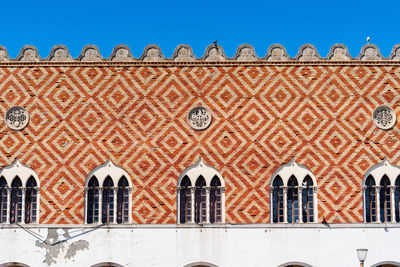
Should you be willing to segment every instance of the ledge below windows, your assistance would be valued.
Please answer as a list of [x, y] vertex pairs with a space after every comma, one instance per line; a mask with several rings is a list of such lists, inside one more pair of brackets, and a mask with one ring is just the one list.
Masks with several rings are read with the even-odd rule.
[[347, 228], [358, 229], [382, 228], [380, 229], [400, 228], [400, 223], [347, 223], [325, 224], [320, 223], [300, 224], [275, 223], [273, 224], [89, 224], [17, 224], [0, 224], [0, 229], [29, 229], [66, 228], [70, 229], [74, 228], [89, 229], [101, 228], [112, 229], [214, 229], [263, 229], [267, 230], [278, 229], [343, 229]]

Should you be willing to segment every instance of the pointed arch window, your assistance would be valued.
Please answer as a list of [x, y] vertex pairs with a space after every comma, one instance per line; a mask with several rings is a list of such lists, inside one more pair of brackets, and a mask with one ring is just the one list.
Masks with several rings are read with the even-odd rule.
[[367, 179], [365, 183], [365, 206], [366, 222], [375, 222], [376, 220], [376, 199], [375, 182], [372, 176], [370, 175]]
[[37, 184], [34, 178], [35, 177], [30, 177], [27, 182], [26, 188], [25, 199], [25, 223], [27, 223], [36, 222], [37, 212]]
[[185, 169], [178, 180], [177, 201], [178, 206], [177, 221], [180, 223], [225, 223], [225, 218], [224, 210], [225, 202], [225, 185], [221, 175], [212, 167], [202, 161], [200, 158], [195, 164]]
[[398, 176], [395, 182], [394, 199], [395, 212], [395, 216], [394, 217], [396, 222], [400, 222], [400, 176]]
[[271, 180], [270, 195], [271, 206], [270, 215], [272, 223], [309, 223], [318, 221], [317, 198], [317, 191], [316, 180], [310, 169], [291, 160], [290, 162], [279, 167], [274, 173]]
[[14, 179], [11, 186], [11, 192], [10, 213], [10, 223], [21, 223], [22, 221], [22, 202], [23, 198], [22, 193], [22, 184], [21, 180], [18, 176], [14, 178]]
[[385, 175], [384, 175], [380, 183], [380, 214], [381, 222], [390, 222], [391, 220], [391, 199], [390, 186], [390, 182], [389, 178]]
[[207, 205], [207, 199], [206, 184], [205, 180], [201, 175], [197, 180], [195, 186], [195, 222], [198, 223], [202, 223], [206, 222], [207, 210], [206, 211]]
[[276, 223], [280, 222], [284, 222], [284, 201], [283, 196], [284, 198], [283, 191], [283, 182], [279, 175], [274, 179], [272, 191], [273, 189], [272, 197], [273, 205], [273, 222]]
[[314, 220], [314, 201], [313, 182], [310, 176], [308, 174], [304, 179], [303, 183], [302, 184], [302, 218], [304, 223], [311, 222], [315, 221]]
[[289, 223], [295, 223], [299, 222], [299, 209], [298, 188], [298, 184], [297, 179], [295, 176], [291, 176], [288, 182], [287, 199], [287, 219]]
[[112, 179], [108, 175], [103, 184], [102, 193], [102, 223], [111, 223], [113, 222], [114, 212], [114, 191], [113, 187], [114, 185]]
[[11, 165], [7, 166], [0, 170], [0, 223], [39, 223], [39, 218], [40, 191], [38, 175], [29, 167], [20, 163], [17, 158]]
[[85, 194], [85, 223], [118, 223], [131, 223], [131, 201], [132, 187], [130, 178], [125, 170], [108, 160], [108, 161], [92, 170], [87, 179]]
[[96, 177], [92, 176], [88, 184], [87, 193], [87, 223], [95, 223], [99, 222], [99, 184]]
[[191, 193], [192, 189], [191, 188], [191, 184], [190, 179], [186, 176], [185, 175], [180, 184], [180, 223], [184, 223], [191, 222], [191, 213], [192, 207], [191, 209], [192, 204]]
[[216, 176], [215, 175], [211, 182], [210, 195], [210, 223], [220, 223], [222, 220], [222, 199], [221, 195], [222, 191], [221, 187], [221, 183], [218, 177]]
[[125, 176], [122, 176], [118, 183], [117, 204], [117, 223], [128, 223], [129, 221], [129, 185], [127, 180]]
[[386, 158], [382, 162], [371, 167], [364, 176], [363, 187], [364, 213], [364, 222], [368, 223], [375, 222], [399, 222], [399, 200], [399, 189], [400, 167], [390, 163]]
[[7, 215], [8, 197], [8, 188], [6, 179], [4, 177], [0, 177], [0, 223], [6, 223], [7, 221]]

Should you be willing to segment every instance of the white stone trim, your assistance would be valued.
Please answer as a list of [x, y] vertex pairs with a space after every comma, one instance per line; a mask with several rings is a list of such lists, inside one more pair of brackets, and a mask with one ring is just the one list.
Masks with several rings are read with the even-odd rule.
[[181, 182], [186, 175], [190, 181], [191, 185], [191, 220], [190, 224], [195, 222], [194, 214], [195, 216], [195, 197], [196, 181], [200, 176], [204, 178], [206, 183], [205, 187], [206, 189], [206, 222], [200, 222], [200, 224], [210, 222], [210, 193], [211, 183], [212, 179], [216, 176], [219, 180], [222, 185], [218, 187], [221, 189], [221, 207], [222, 205], [221, 214], [221, 223], [225, 223], [225, 184], [224, 180], [219, 172], [214, 168], [204, 162], [200, 156], [198, 161], [193, 165], [185, 169], [180, 175], [178, 179], [177, 186], [177, 223], [180, 224], [180, 196]]
[[223, 178], [222, 177], [222, 176], [216, 169], [209, 165], [204, 162], [201, 157], [200, 157], [198, 161], [193, 165], [187, 168], [180, 174], [177, 185], [179, 187], [183, 178], [186, 176], [190, 179], [191, 185], [191, 186], [195, 186], [197, 179], [201, 176], [205, 179], [206, 183], [206, 187], [207, 187], [211, 186], [211, 182], [214, 176], [216, 176], [220, 179], [221, 187], [225, 187], [225, 183]]
[[297, 179], [298, 184], [301, 185], [304, 179], [307, 175], [310, 176], [313, 182], [313, 186], [317, 186], [317, 182], [315, 177], [311, 170], [306, 167], [303, 165], [296, 163], [293, 158], [290, 162], [281, 166], [273, 173], [270, 184], [273, 185], [274, 179], [279, 175], [281, 178], [283, 182], [283, 186], [287, 186], [288, 182], [288, 181], [292, 175], [296, 177]]
[[36, 183], [36, 187], [34, 188], [36, 191], [36, 220], [29, 223], [32, 224], [38, 224], [40, 219], [40, 181], [37, 174], [33, 170], [33, 169], [23, 164], [17, 159], [13, 163], [5, 167], [0, 170], [0, 177], [4, 177], [6, 179], [8, 191], [7, 192], [7, 223], [10, 223], [10, 207], [12, 184], [14, 178], [19, 177], [21, 181], [22, 187], [21, 186], [22, 194], [22, 207], [21, 224], [25, 224], [25, 210], [26, 190], [27, 182], [31, 176], [34, 178]]
[[317, 187], [317, 181], [313, 173], [308, 168], [303, 165], [296, 163], [293, 158], [288, 163], [281, 166], [273, 173], [270, 184], [270, 220], [273, 224], [273, 191], [274, 187], [273, 186], [275, 178], [278, 176], [282, 179], [283, 184], [282, 186], [283, 190], [284, 218], [284, 223], [287, 223], [287, 197], [288, 183], [289, 179], [293, 176], [297, 179], [298, 187], [298, 200], [299, 210], [298, 208], [299, 216], [299, 223], [303, 223], [302, 216], [302, 188], [304, 188], [303, 182], [306, 177], [309, 176], [314, 184], [310, 187], [313, 189], [313, 221], [308, 223], [314, 223], [318, 222], [318, 210]]
[[84, 223], [87, 224], [87, 216], [88, 208], [87, 204], [88, 200], [87, 201], [88, 193], [87, 195], [88, 184], [91, 178], [95, 176], [98, 182], [99, 196], [99, 214], [98, 223], [101, 224], [103, 215], [102, 213], [103, 204], [102, 197], [103, 183], [107, 177], [111, 177], [113, 184], [114, 203], [113, 218], [113, 222], [108, 223], [117, 223], [117, 200], [118, 184], [121, 178], [125, 177], [128, 182], [128, 204], [129, 210], [128, 223], [132, 223], [132, 182], [130, 177], [126, 171], [121, 167], [114, 164], [109, 158], [105, 163], [98, 166], [93, 169], [86, 178], [85, 185]]
[[370, 174], [372, 176], [374, 180], [376, 185], [380, 185], [381, 179], [382, 179], [384, 175], [388, 176], [391, 185], [395, 185], [395, 182], [397, 178], [400, 174], [400, 167], [397, 166], [391, 163], [385, 158], [379, 163], [371, 167], [365, 174], [363, 178], [363, 185], [365, 185], [366, 180]]

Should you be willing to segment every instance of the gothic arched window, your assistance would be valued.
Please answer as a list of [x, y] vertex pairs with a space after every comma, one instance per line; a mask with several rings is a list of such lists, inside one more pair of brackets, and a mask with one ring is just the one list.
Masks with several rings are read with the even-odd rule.
[[394, 198], [395, 210], [395, 220], [396, 222], [400, 222], [400, 187], [400, 176], [398, 176], [395, 182]]
[[180, 186], [179, 191], [180, 189], [180, 223], [186, 223], [191, 222], [191, 207], [192, 203], [191, 198], [191, 184], [190, 180], [186, 175], [182, 180]]
[[221, 222], [222, 220], [222, 208], [221, 187], [221, 183], [218, 177], [216, 176], [215, 175], [211, 182], [210, 195], [210, 223]]
[[366, 222], [375, 222], [377, 217], [376, 210], [376, 199], [375, 182], [374, 178], [370, 175], [367, 179], [365, 183], [365, 192], [365, 213], [366, 217], [365, 218]]
[[0, 177], [0, 223], [6, 223], [7, 221], [7, 214], [8, 196], [8, 188], [6, 179], [4, 177]]
[[384, 175], [381, 180], [380, 185], [380, 216], [381, 222], [390, 222], [391, 220], [391, 201], [390, 182], [389, 178], [385, 175]]
[[177, 223], [225, 223], [225, 184], [221, 175], [217, 170], [205, 163], [200, 159], [195, 164], [185, 169], [181, 174], [178, 180], [177, 201]]
[[128, 174], [125, 170], [111, 162], [111, 160], [107, 160], [104, 164], [98, 166], [90, 172], [87, 179], [85, 195], [85, 223], [122, 223], [131, 223], [131, 194], [132, 188], [131, 181]]
[[111, 223], [113, 222], [114, 212], [114, 190], [113, 188], [114, 184], [111, 178], [108, 175], [103, 184], [102, 193], [102, 223]]
[[205, 180], [201, 175], [197, 180], [195, 186], [195, 223], [199, 223], [206, 222], [207, 210], [206, 211], [207, 205], [206, 184]]
[[129, 185], [127, 180], [124, 176], [122, 176], [118, 183], [117, 204], [117, 223], [125, 223], [129, 222]]
[[11, 192], [10, 213], [10, 223], [21, 223], [22, 221], [22, 203], [23, 199], [22, 194], [22, 183], [19, 177], [18, 176], [14, 178], [14, 179], [11, 186]]
[[290, 223], [295, 223], [299, 222], [299, 209], [298, 188], [298, 184], [297, 179], [295, 176], [291, 176], [288, 182], [287, 197], [287, 221]]
[[92, 176], [89, 181], [87, 191], [87, 223], [95, 223], [99, 222], [99, 184], [97, 178], [94, 176]]
[[17, 223], [26, 224], [39, 222], [39, 213], [40, 195], [39, 184], [40, 182], [35, 172], [29, 167], [20, 163], [17, 158], [12, 164], [0, 170], [0, 223]]
[[27, 223], [36, 222], [37, 212], [37, 185], [35, 179], [31, 176], [28, 180], [26, 185], [25, 202], [25, 223]]
[[364, 206], [364, 222], [368, 223], [373, 222], [400, 222], [399, 205], [399, 189], [400, 167], [390, 163], [386, 158], [380, 163], [376, 164], [369, 169], [364, 176], [363, 188]]
[[310, 170], [306, 167], [297, 163], [292, 159], [290, 162], [279, 167], [272, 176], [271, 182], [270, 193], [271, 209], [270, 214], [272, 223], [305, 223], [318, 222], [317, 195], [316, 179]]
[[303, 222], [313, 222], [314, 220], [314, 199], [313, 194], [314, 196], [313, 189], [313, 182], [310, 176], [308, 174], [303, 181], [302, 186], [302, 218]]
[[283, 182], [279, 175], [275, 177], [272, 190], [273, 190], [272, 196], [273, 210], [273, 222], [276, 223], [280, 222], [284, 222], [284, 200], [283, 195], [284, 197], [283, 186]]

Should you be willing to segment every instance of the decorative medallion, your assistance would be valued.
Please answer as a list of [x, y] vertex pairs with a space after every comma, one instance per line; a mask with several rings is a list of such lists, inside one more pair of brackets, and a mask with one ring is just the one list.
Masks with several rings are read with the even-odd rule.
[[373, 114], [373, 120], [376, 126], [381, 129], [387, 130], [391, 128], [395, 125], [396, 121], [396, 115], [393, 109], [385, 105], [383, 105], [376, 108]]
[[28, 112], [22, 107], [18, 106], [14, 106], [8, 110], [5, 117], [6, 125], [11, 129], [17, 131], [19, 131], [23, 129], [28, 125], [30, 117]]
[[207, 108], [200, 106], [199, 106], [190, 110], [189, 114], [188, 115], [188, 120], [189, 124], [193, 129], [198, 130], [204, 130], [210, 126], [212, 119], [211, 113], [210, 112]]

